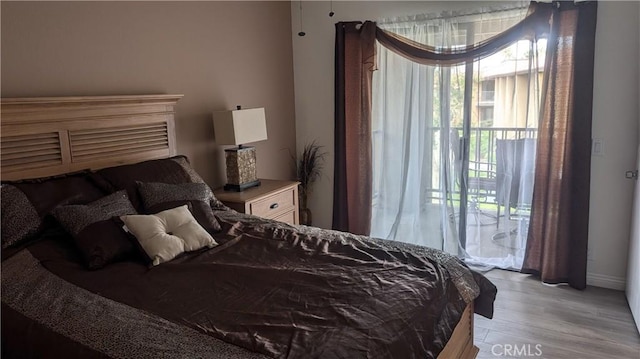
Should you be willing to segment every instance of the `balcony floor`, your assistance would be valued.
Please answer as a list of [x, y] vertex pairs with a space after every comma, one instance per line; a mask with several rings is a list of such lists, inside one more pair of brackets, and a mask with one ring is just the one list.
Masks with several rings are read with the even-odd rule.
[[467, 218], [467, 238], [466, 249], [469, 255], [473, 256], [475, 262], [507, 269], [520, 269], [524, 255], [528, 225], [528, 217], [511, 214], [509, 220], [503, 211], [498, 221], [497, 212], [498, 211], [470, 209]]

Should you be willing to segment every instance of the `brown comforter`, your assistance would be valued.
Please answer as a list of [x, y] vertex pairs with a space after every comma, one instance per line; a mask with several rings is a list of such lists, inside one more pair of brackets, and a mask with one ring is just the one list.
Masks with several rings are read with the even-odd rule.
[[[43, 267], [63, 280], [55, 286], [44, 284], [34, 278], [33, 282], [41, 287], [37, 295], [49, 300], [53, 307], [83, 296], [103, 307], [84, 309], [88, 314], [99, 318], [92, 326], [113, 325], [129, 328], [126, 332], [167, 328], [150, 334], [146, 344], [126, 338], [110, 338], [91, 333], [95, 328], [85, 329], [79, 339], [75, 329], [53, 329], [57, 334], [70, 338], [95, 356], [136, 357], [145, 353], [155, 357], [183, 355], [187, 357], [240, 357], [253, 355], [228, 346], [211, 351], [215, 344], [201, 345], [206, 341], [218, 339], [270, 357], [287, 358], [435, 358], [446, 344], [467, 303], [475, 299], [480, 313], [491, 317], [495, 287], [482, 276], [470, 270], [456, 258], [440, 251], [307, 227], [294, 227], [229, 211], [216, 213], [223, 223], [224, 233], [215, 238], [222, 244], [214, 249], [188, 254], [171, 262], [149, 269], [138, 261], [116, 263], [97, 271], [85, 271], [70, 242], [63, 239], [45, 239], [29, 247], [29, 252]], [[26, 255], [3, 262], [2, 307], [13, 321], [30, 320], [35, 322], [30, 328], [51, 326], [51, 322], [79, 321], [78, 317], [69, 317], [62, 305], [59, 313], [35, 314], [37, 308], [27, 308], [12, 296], [27, 296], [28, 292], [16, 277], [24, 274], [10, 266], [12, 261], [29, 260]], [[128, 347], [140, 344], [145, 348], [115, 348], [125, 342]], [[3, 317], [3, 329], [12, 329], [11, 325]], [[8, 337], [3, 334], [3, 344], [11, 346]], [[183, 342], [176, 342], [176, 337], [186, 338]], [[132, 311], [128, 317], [123, 311]]]

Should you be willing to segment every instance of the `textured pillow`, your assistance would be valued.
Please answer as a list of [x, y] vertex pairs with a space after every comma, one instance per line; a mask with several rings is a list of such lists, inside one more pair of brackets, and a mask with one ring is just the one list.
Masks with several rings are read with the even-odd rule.
[[[134, 205], [139, 211], [143, 210], [142, 202], [136, 190], [136, 181], [143, 182], [155, 182], [171, 184], [192, 183], [205, 183], [202, 179], [191, 166], [188, 160], [185, 156], [177, 156], [167, 159], [151, 160], [129, 165], [124, 165], [102, 169], [96, 172], [103, 180], [102, 182], [108, 184], [109, 188], [104, 188], [111, 192], [125, 189]], [[210, 203], [214, 208], [225, 209], [227, 208], [213, 196]]]
[[27, 240], [37, 233], [42, 223], [42, 221], [36, 210], [23, 192], [16, 187], [11, 185], [4, 185], [1, 187], [0, 210], [1, 221], [0, 225], [2, 250]]
[[177, 185], [161, 183], [147, 183], [137, 182], [138, 190], [142, 200], [146, 213], [151, 214], [180, 206], [185, 204], [189, 204], [189, 208], [197, 221], [201, 225], [210, 233], [216, 233], [221, 231], [221, 227], [215, 217], [209, 204], [213, 196], [211, 189], [204, 183], [186, 183]]
[[135, 237], [146, 254], [151, 260], [153, 266], [169, 261], [185, 251], [192, 251], [207, 247], [213, 247], [217, 244], [211, 235], [200, 226], [188, 210], [188, 206], [184, 205], [176, 208], [164, 211], [151, 215], [126, 215], [120, 217], [128, 229]]
[[8, 182], [2, 185], [1, 202], [2, 219], [0, 225], [2, 233], [2, 249], [25, 242], [46, 230], [59, 229], [59, 225], [49, 214], [56, 206], [68, 204], [85, 204], [98, 199], [109, 193], [102, 190], [93, 180], [92, 175], [88, 170], [74, 173], [49, 177]]
[[123, 229], [116, 217], [124, 215], [129, 215], [137, 213], [127, 196], [126, 191], [119, 191], [86, 205], [71, 205], [61, 206], [53, 210], [52, 214], [59, 222], [73, 237], [76, 245], [82, 254], [88, 268], [93, 269], [101, 268], [109, 263], [124, 259], [135, 253], [135, 248], [127, 233]]

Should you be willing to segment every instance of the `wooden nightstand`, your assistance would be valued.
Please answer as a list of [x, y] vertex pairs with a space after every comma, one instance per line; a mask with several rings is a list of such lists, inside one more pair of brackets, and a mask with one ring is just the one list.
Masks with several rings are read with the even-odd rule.
[[224, 191], [221, 187], [214, 191], [215, 196], [227, 206], [239, 212], [250, 214], [291, 224], [299, 224], [298, 197], [298, 186], [299, 182], [293, 181], [288, 181], [260, 179], [261, 185], [257, 187], [253, 187], [240, 192]]

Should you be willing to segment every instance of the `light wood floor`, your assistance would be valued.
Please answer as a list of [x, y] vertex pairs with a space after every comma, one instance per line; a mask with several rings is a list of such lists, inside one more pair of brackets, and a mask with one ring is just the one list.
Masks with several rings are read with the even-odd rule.
[[[585, 291], [579, 291], [566, 286], [548, 286], [529, 276], [518, 273], [500, 270], [493, 270], [485, 274], [498, 287], [498, 295], [495, 304], [495, 314], [492, 321], [475, 314], [475, 344], [481, 349], [477, 359], [490, 358], [548, 358], [557, 359], [568, 358], [575, 359], [640, 358], [640, 336], [636, 328], [623, 292], [589, 286]], [[505, 355], [506, 343], [521, 350], [529, 346], [528, 355]], [[539, 348], [541, 352], [537, 351], [536, 344], [540, 344]]]

